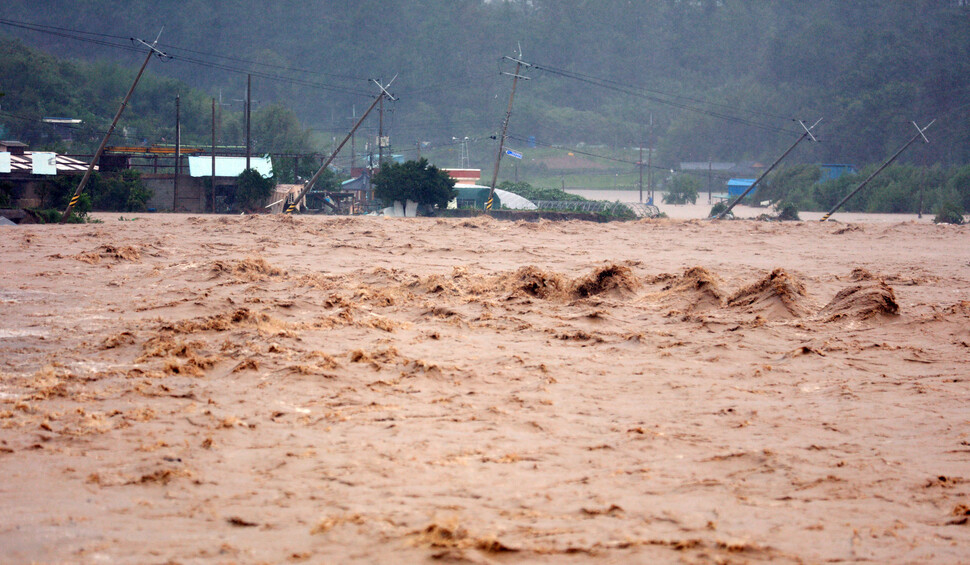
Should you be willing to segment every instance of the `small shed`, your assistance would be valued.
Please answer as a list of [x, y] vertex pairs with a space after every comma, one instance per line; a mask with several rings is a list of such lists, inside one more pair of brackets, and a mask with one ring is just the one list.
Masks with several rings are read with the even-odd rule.
[[729, 197], [736, 197], [741, 195], [753, 185], [757, 179], [737, 178], [731, 178], [727, 182], [728, 193]]
[[[455, 205], [449, 204], [449, 208], [467, 209], [471, 208], [480, 210], [484, 209], [490, 191], [489, 187], [485, 187], [477, 185], [456, 185], [455, 188], [457, 194], [456, 198], [451, 202]], [[498, 209], [501, 205], [500, 198], [496, 196], [493, 208]]]
[[[455, 184], [457, 197], [449, 204], [449, 208], [467, 208], [484, 209], [491, 188], [479, 185]], [[515, 210], [534, 210], [538, 207], [529, 200], [517, 194], [496, 188], [493, 195], [493, 211], [503, 207]]]

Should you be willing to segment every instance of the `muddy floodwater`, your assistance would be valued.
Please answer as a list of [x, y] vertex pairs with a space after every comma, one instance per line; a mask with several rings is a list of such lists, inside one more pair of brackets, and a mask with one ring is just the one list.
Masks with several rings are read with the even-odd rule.
[[776, 223], [671, 219], [615, 223], [430, 219], [102, 214], [98, 225], [0, 227], [0, 560], [4, 563], [793, 563], [967, 563], [970, 551], [970, 228], [905, 221]]

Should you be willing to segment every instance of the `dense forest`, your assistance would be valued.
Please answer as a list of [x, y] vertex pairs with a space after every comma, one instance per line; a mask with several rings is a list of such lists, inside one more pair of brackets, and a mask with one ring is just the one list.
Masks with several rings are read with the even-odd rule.
[[[652, 142], [659, 162], [767, 160], [781, 153], [802, 131], [793, 119], [822, 120], [819, 144], [806, 144], [790, 157], [793, 162], [845, 162], [862, 166], [883, 160], [916, 132], [911, 123], [938, 120], [927, 133], [932, 143], [906, 153], [902, 162], [950, 167], [970, 162], [970, 8], [965, 0], [852, 1], [834, 0], [653, 0], [357, 0], [281, 0], [270, 3], [249, 0], [113, 1], [36, 0], [0, 6], [0, 33], [59, 57], [84, 58], [86, 67], [30, 53], [16, 63], [0, 60], [0, 126], [12, 135], [31, 137], [44, 131], [5, 114], [32, 117], [69, 114], [95, 129], [106, 125], [145, 52], [128, 38], [154, 39], [164, 25], [159, 44], [172, 60], [152, 63], [126, 120], [127, 135], [156, 142], [171, 138], [170, 99], [181, 90], [187, 135], [208, 138], [210, 96], [220, 99], [224, 132], [237, 131], [247, 72], [253, 75], [253, 105], [263, 124], [283, 124], [288, 133], [262, 131], [263, 144], [303, 149], [310, 142], [300, 123], [328, 142], [345, 130], [377, 92], [370, 78], [396, 79], [391, 89], [400, 100], [388, 105], [384, 127], [396, 147], [413, 147], [420, 141], [443, 142], [468, 136], [484, 140], [499, 131], [509, 94], [514, 63], [501, 57], [521, 54], [529, 81], [519, 81], [510, 136], [546, 144], [588, 143], [630, 147]], [[24, 47], [7, 39], [3, 55]], [[153, 109], [166, 109], [164, 121], [152, 116]]]

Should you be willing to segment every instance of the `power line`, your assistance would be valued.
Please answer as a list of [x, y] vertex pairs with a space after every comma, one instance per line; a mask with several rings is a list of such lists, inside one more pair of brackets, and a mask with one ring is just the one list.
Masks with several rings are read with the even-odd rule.
[[751, 112], [724, 105], [672, 94], [662, 93], [620, 83], [613, 80], [542, 65], [535, 65], [536, 69], [596, 86], [681, 109], [776, 133], [793, 133], [791, 130], [758, 122], [717, 111], [704, 109], [681, 102], [665, 99], [660, 95], [675, 98], [682, 98], [699, 103], [711, 105], [760, 116], [782, 118], [781, 116], [775, 116], [762, 112]]
[[[47, 34], [122, 50], [139, 52], [134, 45], [106, 39], [97, 39], [98, 37], [119, 40], [129, 40], [133, 42], [133, 38], [96, 33], [5, 19], [0, 19], [0, 25], [8, 26]], [[360, 96], [369, 96], [367, 92], [350, 88], [332, 85], [257, 71], [229, 64], [210, 61], [198, 57], [180, 56], [171, 59], [210, 68], [241, 74], [251, 74], [258, 77], [285, 83]], [[251, 65], [330, 76], [341, 78], [354, 78], [322, 72], [266, 64], [239, 58], [205, 53], [175, 46], [167, 46], [166, 48], [189, 53], [204, 54], [214, 57]]]

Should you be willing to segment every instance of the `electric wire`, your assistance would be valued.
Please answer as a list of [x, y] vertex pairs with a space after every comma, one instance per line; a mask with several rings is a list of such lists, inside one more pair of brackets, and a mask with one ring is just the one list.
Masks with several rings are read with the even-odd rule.
[[575, 72], [539, 64], [533, 64], [533, 68], [555, 75], [633, 96], [684, 110], [702, 114], [747, 126], [776, 133], [798, 133], [793, 130], [770, 125], [722, 112], [702, 108], [674, 100], [669, 100], [660, 96], [676, 97], [690, 100], [696, 102], [730, 109], [736, 112], [743, 112], [768, 117], [783, 118], [765, 113], [757, 113], [745, 111], [731, 106], [708, 102], [684, 96], [674, 95], [652, 91], [617, 82], [613, 80]]
[[[23, 29], [132, 52], [143, 52], [140, 46], [133, 44], [134, 38], [96, 33], [5, 19], [0, 19], [0, 25]], [[359, 96], [371, 96], [370, 93], [360, 90], [274, 74], [262, 71], [256, 71], [231, 64], [209, 61], [203, 58], [190, 56], [176, 56], [169, 54], [169, 59], [238, 74], [250, 74], [257, 77], [295, 85]], [[225, 59], [256, 66], [275, 68], [283, 70], [296, 70], [290, 67], [276, 66], [238, 58], [212, 54], [206, 54], [213, 57]], [[168, 50], [200, 54], [205, 53], [171, 45], [165, 45]], [[343, 76], [302, 69], [300, 72], [311, 73], [348, 78]], [[106, 39], [97, 39], [97, 37], [114, 39], [119, 41], [110, 41]], [[121, 39], [132, 43], [120, 43]]]

